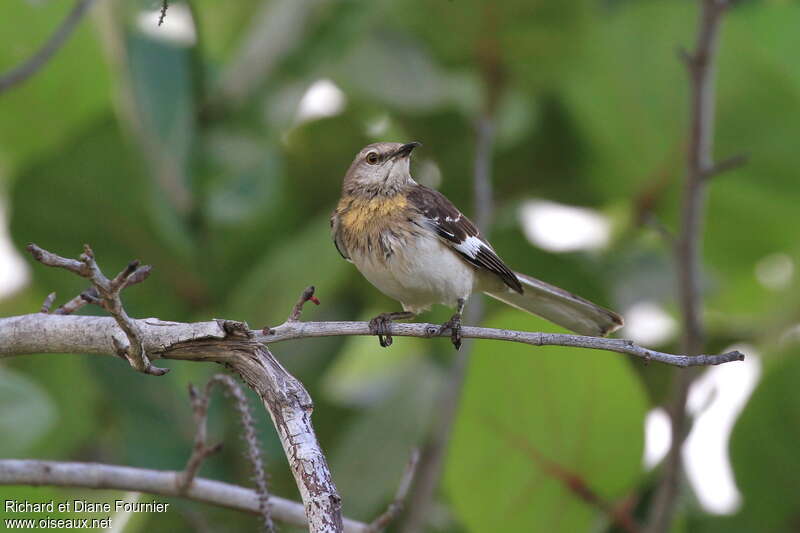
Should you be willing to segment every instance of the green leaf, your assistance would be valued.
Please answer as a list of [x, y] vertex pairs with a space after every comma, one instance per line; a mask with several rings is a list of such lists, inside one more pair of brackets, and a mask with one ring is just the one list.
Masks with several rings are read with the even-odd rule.
[[[477, 344], [469, 370], [446, 469], [445, 485], [458, 515], [470, 531], [494, 531], [501, 523], [503, 531], [587, 531], [598, 516], [597, 507], [588, 504], [569, 489], [564, 480], [553, 474], [554, 468], [582, 481], [601, 499], [612, 504], [626, 496], [633, 488], [641, 473], [646, 402], [645, 394], [625, 358], [615, 354], [568, 348], [541, 348], [509, 343], [484, 343]], [[553, 326], [515, 311], [507, 311], [487, 324], [496, 327], [546, 331]]]
[[798, 494], [800, 490], [800, 456], [797, 452], [797, 444], [800, 440], [800, 397], [797, 393], [797, 384], [800, 379], [800, 360], [793, 353], [791, 357], [784, 357], [774, 364], [764, 376], [738, 420], [731, 437], [731, 457], [737, 485], [743, 495], [743, 508], [738, 516], [739, 522], [752, 525], [752, 530], [778, 532], [796, 531], [798, 516], [797, 505], [786, 495]]
[[0, 457], [17, 456], [23, 454], [43, 436], [52, 426], [56, 420], [56, 410], [46, 391], [26, 376], [6, 368], [0, 368], [0, 433], [3, 437], [0, 441]]
[[337, 72], [336, 81], [345, 88], [392, 107], [408, 110], [429, 110], [442, 104], [446, 96], [444, 78], [431, 59], [417, 43], [401, 35], [384, 31], [374, 33], [343, 60], [340, 68]]
[[[14, 183], [11, 197], [13, 208], [11, 222], [11, 233], [19, 249], [32, 241], [51, 251], [70, 257], [78, 257], [85, 242], [91, 244], [105, 273], [111, 277], [135, 258], [156, 266], [147, 282], [127, 289], [124, 298], [128, 312], [135, 317], [145, 308], [149, 316], [168, 316], [176, 319], [176, 309], [182, 308], [181, 297], [202, 298], [204, 287], [194, 270], [166, 243], [158, 239], [149, 207], [150, 183], [136, 154], [123, 139], [115, 124], [108, 117], [76, 133], [70, 142], [24, 171]], [[43, 292], [56, 291], [62, 303], [85, 289], [89, 282], [62, 270], [33, 264], [32, 271], [34, 281], [42, 287]]]
[[191, 159], [196, 127], [195, 85], [196, 65], [192, 60], [193, 49], [158, 40], [130, 29], [125, 36], [125, 48], [135, 117], [132, 126], [137, 135], [142, 155], [148, 164], [148, 177], [153, 181], [148, 188], [150, 194], [145, 205], [160, 237], [168, 242], [170, 247], [187, 256], [191, 253], [192, 243], [185, 223], [196, 201]]
[[[83, 19], [62, 48], [35, 74], [23, 83], [3, 93], [0, 99], [0, 180], [6, 170], [12, 171], [29, 162], [39, 154], [68, 141], [75, 130], [110, 107], [110, 83], [103, 50], [91, 28], [91, 16]], [[73, 2], [37, 2], [9, 1], [0, 3], [0, 33], [4, 41], [0, 49], [0, 72], [4, 73], [21, 64], [34, 54], [56, 29], [72, 6]]]
[[231, 297], [229, 307], [235, 314], [259, 326], [279, 323], [283, 321], [304, 288], [311, 284], [315, 285], [319, 295], [334, 294], [337, 287], [352, 272], [353, 266], [340, 257], [330, 239], [328, 216], [313, 218], [304, 229], [266, 253], [242, 280]]
[[587, 31], [586, 39], [593, 44], [585, 50], [580, 67], [564, 77], [564, 96], [591, 148], [592, 163], [586, 169], [589, 179], [586, 184], [609, 198], [626, 197], [642, 186], [642, 180], [672, 168], [670, 162], [676, 160], [680, 169], [682, 140], [685, 136], [687, 83], [683, 65], [679, 61], [675, 52], [679, 45], [689, 43], [694, 25], [694, 9], [691, 3], [659, 2], [632, 2], [597, 19]]
[[[352, 516], [369, 521], [389, 502], [400, 480], [412, 449], [418, 446], [424, 435], [432, 415], [436, 411], [432, 407], [438, 397], [441, 386], [440, 371], [426, 359], [417, 358], [390, 395], [366, 409], [348, 427], [330, 455], [332, 470], [348, 516]], [[373, 343], [373, 357], [381, 358], [386, 351], [379, 348], [374, 338], [369, 338]]]
[[505, 76], [520, 88], [535, 90], [551, 86], [567, 69], [588, 40], [586, 36], [590, 2], [583, 0], [565, 3], [557, 0], [486, 2], [479, 0], [432, 2], [417, 0], [410, 2], [394, 2], [387, 5], [388, 16], [383, 16], [390, 23], [399, 23], [415, 32], [418, 38], [445, 64], [462, 68], [474, 68], [496, 60], [500, 63], [492, 73]]
[[38, 383], [47, 390], [48, 396], [52, 403], [58, 406], [58, 416], [54, 419], [46, 438], [41, 439], [28, 452], [34, 456], [45, 456], [49, 457], [68, 454], [90, 443], [96, 443], [97, 429], [101, 423], [99, 394], [96, 374], [92, 372], [90, 358], [94, 356], [52, 354], [50, 355], [30, 356], [14, 358], [8, 362], [14, 369], [36, 377]]
[[[339, 354], [326, 372], [322, 385], [324, 393], [337, 403], [355, 405], [368, 405], [378, 401], [394, 391], [399, 381], [420, 364], [420, 360], [431, 347], [430, 340], [395, 337], [391, 350], [376, 350], [377, 340], [372, 336], [354, 336], [348, 338], [341, 348]], [[363, 315], [360, 319], [364, 320], [377, 315], [377, 311]]]

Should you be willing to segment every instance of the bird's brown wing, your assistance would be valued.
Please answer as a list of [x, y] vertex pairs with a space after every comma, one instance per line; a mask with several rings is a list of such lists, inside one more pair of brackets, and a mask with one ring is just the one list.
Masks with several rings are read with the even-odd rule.
[[331, 236], [334, 244], [337, 250], [344, 259], [351, 261], [346, 248], [340, 234], [339, 220], [338, 209], [332, 213], [330, 220]]
[[415, 185], [408, 193], [407, 197], [411, 205], [422, 215], [423, 223], [472, 265], [496, 274], [507, 286], [519, 293], [523, 293], [523, 287], [513, 271], [508, 268], [499, 257], [488, 242], [482, 237], [477, 227], [465, 216], [440, 192], [421, 185]]

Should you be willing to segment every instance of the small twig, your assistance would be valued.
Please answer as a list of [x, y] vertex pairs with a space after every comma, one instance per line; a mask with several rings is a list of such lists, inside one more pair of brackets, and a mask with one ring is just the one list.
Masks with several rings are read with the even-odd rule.
[[740, 154], [728, 158], [714, 164], [708, 169], [702, 172], [702, 179], [709, 179], [715, 176], [735, 169], [746, 164], [749, 160], [749, 156], [746, 154]]
[[96, 291], [93, 287], [90, 287], [84, 291], [56, 309], [53, 314], [69, 315], [76, 311], [87, 304], [94, 303], [98, 298]]
[[42, 68], [65, 43], [94, 0], [78, 0], [74, 6], [50, 38], [36, 53], [23, 63], [0, 76], [0, 92], [7, 90], [27, 80]]
[[113, 291], [117, 291], [121, 290], [123, 286], [127, 285], [128, 280], [138, 268], [140, 264], [140, 260], [134, 260], [129, 263], [125, 269], [118, 274], [115, 278], [110, 281], [110, 289]]
[[[738, 351], [733, 351], [715, 355], [676, 355], [657, 351], [637, 345], [630, 340], [543, 332], [532, 332], [468, 326], [462, 326], [462, 338], [486, 339], [515, 342], [538, 346], [561, 346], [609, 351], [633, 356], [648, 362], [653, 361], [679, 367], [718, 365], [731, 362], [744, 360], [745, 355]], [[268, 344], [303, 338], [360, 335], [373, 335], [367, 322], [288, 322], [270, 329], [271, 333], [254, 332], [257, 341]], [[392, 335], [424, 338], [439, 337], [450, 337], [448, 332], [439, 332], [439, 325], [427, 323], [395, 323], [393, 327]]]
[[251, 415], [246, 397], [242, 390], [232, 377], [222, 374], [215, 374], [206, 385], [203, 392], [199, 393], [195, 387], [190, 384], [189, 391], [197, 427], [192, 453], [179, 480], [179, 488], [183, 494], [189, 489], [203, 461], [209, 456], [221, 449], [222, 443], [212, 446], [207, 445], [207, 414], [211, 394], [215, 385], [223, 387], [226, 393], [234, 399], [234, 406], [239, 416], [243, 429], [243, 437], [247, 445], [247, 457], [251, 466], [258, 496], [264, 531], [272, 533], [274, 529], [270, 508], [268, 487], [259, 444], [255, 431], [254, 423]]
[[416, 475], [420, 455], [419, 450], [415, 449], [412, 451], [394, 498], [385, 511], [372, 522], [367, 529], [366, 533], [379, 533], [384, 530], [387, 526], [399, 516], [403, 509], [406, 498]]
[[56, 297], [56, 292], [51, 292], [45, 299], [39, 311], [42, 313], [48, 314]]
[[314, 295], [315, 291], [315, 287], [313, 285], [306, 288], [302, 293], [296, 304], [293, 306], [292, 310], [287, 319], [287, 322], [298, 322], [302, 313], [303, 307], [306, 302], [311, 301], [316, 305], [321, 305], [319, 299]]
[[[84, 252], [78, 260], [64, 258], [41, 248], [32, 243], [26, 247], [36, 260], [48, 266], [63, 268], [92, 281], [94, 293], [90, 290], [85, 291], [79, 296], [83, 300], [100, 305], [112, 316], [125, 334], [127, 343], [116, 337], [112, 339], [118, 350], [118, 355], [128, 360], [132, 367], [143, 373], [160, 376], [167, 373], [169, 369], [156, 367], [151, 364], [142, 344], [141, 337], [134, 320], [129, 317], [122, 306], [120, 292], [130, 284], [146, 279], [149, 274], [149, 267], [138, 268], [139, 261], [134, 261], [110, 281], [97, 266], [92, 249], [88, 245], [84, 245]], [[77, 309], [80, 305], [71, 303], [69, 309]]]
[[194, 386], [195, 385], [189, 384], [189, 393], [193, 410], [193, 416], [197, 425], [192, 452], [187, 462], [183, 472], [178, 481], [179, 488], [181, 493], [185, 494], [192, 483], [201, 465], [206, 458], [222, 449], [222, 442], [212, 446], [207, 445], [207, 414], [209, 402], [209, 396], [206, 394], [200, 394]]
[[[53, 311], [53, 314], [67, 315], [71, 314], [87, 304], [95, 304], [102, 307], [102, 302], [97, 291], [94, 287], [89, 287], [84, 291]], [[123, 289], [135, 284], [140, 283], [148, 278], [152, 270], [152, 266], [148, 265], [144, 265], [136, 269], [127, 279], [122, 288]]]
[[[744, 163], [746, 158], [738, 156], [716, 164], [713, 157], [716, 62], [720, 31], [724, 14], [731, 4], [731, 0], [698, 0], [700, 10], [694, 50], [682, 54], [689, 80], [690, 105], [687, 144], [686, 171], [683, 194], [680, 232], [675, 249], [677, 272], [677, 290], [683, 325], [682, 348], [690, 357], [702, 352], [705, 342], [704, 324], [702, 315], [703, 297], [701, 286], [701, 247], [706, 204], [706, 188], [709, 177]], [[667, 407], [672, 429], [672, 440], [648, 512], [647, 533], [663, 533], [670, 530], [675, 515], [683, 472], [682, 449], [691, 423], [685, 410], [690, 386], [696, 374], [692, 372], [675, 372], [673, 376]]]
[[161, 26], [165, 20], [166, 15], [168, 7], [168, 0], [162, 0], [162, 5], [158, 22], [158, 26]]

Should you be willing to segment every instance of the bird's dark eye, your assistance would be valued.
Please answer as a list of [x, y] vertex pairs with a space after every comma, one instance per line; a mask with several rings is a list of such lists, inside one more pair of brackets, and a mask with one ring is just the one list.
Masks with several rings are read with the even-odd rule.
[[375, 152], [371, 152], [366, 155], [366, 160], [368, 164], [373, 165], [377, 164], [379, 160], [379, 155]]

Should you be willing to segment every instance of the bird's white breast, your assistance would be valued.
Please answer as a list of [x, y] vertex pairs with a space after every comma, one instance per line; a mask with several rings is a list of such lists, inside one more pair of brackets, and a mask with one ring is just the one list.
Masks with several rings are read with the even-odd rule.
[[466, 299], [473, 291], [476, 281], [475, 269], [436, 236], [428, 233], [394, 240], [391, 244], [392, 253], [387, 257], [376, 254], [352, 254], [353, 262], [359, 270], [370, 282], [387, 295], [401, 302], [405, 310], [420, 312], [437, 303], [454, 307], [460, 297]]

